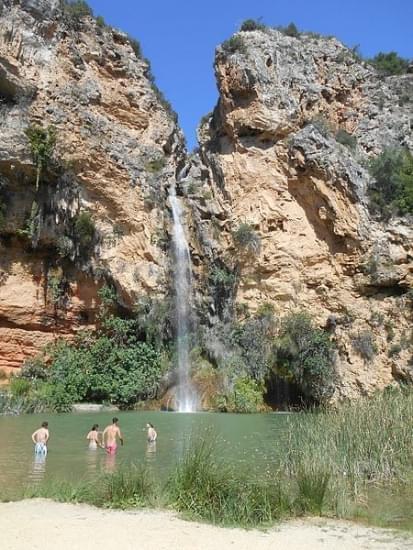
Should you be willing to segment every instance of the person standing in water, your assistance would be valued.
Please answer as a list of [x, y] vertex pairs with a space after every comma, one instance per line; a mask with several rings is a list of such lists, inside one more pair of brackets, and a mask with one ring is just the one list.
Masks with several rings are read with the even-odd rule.
[[96, 450], [98, 446], [104, 447], [103, 446], [99, 441], [99, 439], [98, 424], [94, 424], [89, 432], [86, 437], [86, 438], [89, 442], [89, 449], [92, 450]]
[[41, 427], [34, 432], [31, 437], [33, 442], [35, 446], [35, 454], [47, 456], [47, 443], [50, 436], [48, 428], [48, 422], [42, 422]]
[[102, 436], [102, 444], [106, 450], [108, 454], [115, 454], [117, 449], [117, 438], [119, 438], [121, 444], [123, 447], [123, 438], [120, 430], [118, 424], [118, 418], [114, 417], [112, 421], [112, 424], [107, 426], [104, 430]]
[[146, 425], [147, 431], [147, 440], [149, 443], [153, 443], [156, 441], [157, 437], [157, 433], [154, 427], [151, 423], [149, 423]]

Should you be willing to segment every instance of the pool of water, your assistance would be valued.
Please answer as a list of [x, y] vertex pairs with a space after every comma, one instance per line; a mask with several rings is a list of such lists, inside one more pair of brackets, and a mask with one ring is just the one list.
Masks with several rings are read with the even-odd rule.
[[[112, 471], [122, 464], [148, 464], [158, 478], [165, 479], [173, 466], [182, 455], [191, 437], [207, 437], [216, 436], [216, 453], [222, 459], [259, 476], [270, 471], [282, 446], [288, 414], [263, 414], [249, 415], [202, 413], [193, 414], [158, 412], [116, 412], [126, 444], [118, 449], [116, 456], [110, 456], [102, 449], [90, 452], [85, 436], [95, 422], [101, 431], [110, 422], [113, 412], [35, 415], [24, 415], [16, 417], [0, 417], [0, 493], [11, 495], [27, 485], [32, 485], [48, 479], [75, 480], [90, 478], [104, 471]], [[32, 432], [39, 427], [43, 420], [48, 420], [50, 432], [49, 452], [46, 458], [35, 456], [31, 436]], [[148, 421], [154, 424], [158, 432], [158, 440], [155, 447], [147, 444], [145, 426]]]

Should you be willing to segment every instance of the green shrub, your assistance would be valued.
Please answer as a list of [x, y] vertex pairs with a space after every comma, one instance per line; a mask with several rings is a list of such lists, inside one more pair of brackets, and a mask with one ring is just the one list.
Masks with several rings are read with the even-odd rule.
[[30, 214], [26, 215], [25, 220], [24, 227], [16, 230], [16, 233], [18, 236], [29, 240], [34, 247], [41, 227], [41, 219], [38, 202], [33, 201], [31, 208]]
[[234, 243], [237, 248], [253, 255], [258, 256], [260, 252], [261, 244], [261, 240], [259, 236], [254, 229], [253, 226], [247, 223], [241, 223], [237, 228], [232, 234], [233, 239]]
[[296, 25], [292, 22], [290, 23], [286, 27], [280, 26], [278, 26], [277, 29], [278, 30], [287, 36], [298, 38], [300, 35], [300, 33]]
[[158, 101], [172, 118], [176, 123], [178, 120], [178, 115], [174, 110], [170, 102], [165, 96], [163, 92], [159, 88], [155, 82], [153, 77], [149, 71], [148, 77], [151, 81], [151, 87]]
[[50, 401], [56, 410], [67, 410], [67, 406], [76, 401], [109, 401], [124, 407], [129, 407], [138, 401], [154, 397], [163, 372], [163, 367], [159, 353], [150, 345], [136, 340], [136, 321], [119, 319], [109, 315], [104, 326], [99, 332], [73, 344], [62, 342], [56, 345], [51, 352], [50, 383], [51, 387]]
[[335, 364], [335, 349], [326, 332], [313, 326], [310, 316], [305, 313], [301, 312], [290, 314], [282, 320], [278, 337], [275, 343], [274, 354], [276, 372], [285, 379], [294, 381], [301, 389], [306, 397], [320, 403], [327, 401], [334, 393], [336, 377]]
[[318, 114], [308, 121], [308, 123], [315, 127], [320, 133], [323, 137], [328, 138], [331, 134], [333, 130], [329, 120], [322, 114]]
[[266, 378], [271, 365], [270, 359], [275, 322], [273, 314], [269, 311], [250, 318], [241, 323], [235, 324], [230, 336], [231, 345], [235, 347], [243, 360], [246, 371], [251, 378], [261, 382]]
[[340, 129], [336, 134], [336, 141], [341, 144], [353, 150], [356, 148], [357, 144], [357, 138], [349, 133], [345, 130], [344, 129]]
[[41, 381], [46, 380], [49, 376], [49, 369], [43, 360], [39, 357], [35, 357], [29, 359], [24, 362], [19, 374], [19, 378], [26, 379], [32, 381]]
[[259, 319], [269, 318], [273, 318], [274, 316], [275, 310], [274, 305], [270, 302], [264, 302], [257, 308], [256, 317]]
[[138, 340], [139, 326], [136, 319], [124, 319], [106, 314], [101, 328], [94, 333], [88, 332], [79, 335], [75, 342], [71, 343], [60, 341], [46, 350], [51, 367], [46, 367], [45, 361], [39, 357], [26, 363], [20, 376], [15, 378], [11, 390], [11, 398], [4, 399], [0, 407], [12, 413], [41, 411], [49, 409], [61, 412], [70, 411], [74, 402], [85, 401], [108, 401], [117, 404], [123, 408], [129, 408], [139, 401], [150, 398], [154, 398], [166, 366], [160, 353], [151, 345]]
[[98, 27], [103, 28], [107, 25], [106, 24], [105, 21], [103, 17], [99, 15], [99, 16], [96, 17], [96, 23]]
[[374, 340], [374, 338], [371, 332], [366, 330], [352, 336], [351, 340], [353, 348], [365, 361], [371, 361], [377, 352], [377, 346]]
[[241, 24], [240, 28], [240, 32], [262, 31], [266, 30], [267, 26], [262, 23], [258, 20], [251, 19], [247, 19]]
[[51, 160], [56, 142], [56, 133], [54, 127], [43, 128], [39, 126], [31, 126], [26, 130], [26, 134], [29, 140], [31, 149], [32, 156], [36, 166], [36, 189], [38, 189], [42, 171], [47, 167]]
[[64, 296], [66, 291], [66, 284], [62, 274], [58, 270], [48, 276], [47, 282], [47, 286], [48, 294], [53, 304], [58, 305]]
[[90, 212], [82, 211], [75, 217], [74, 224], [74, 236], [75, 240], [78, 245], [80, 254], [85, 255], [89, 252], [93, 244], [94, 239], [96, 231], [96, 229]]
[[377, 326], [381, 326], [384, 324], [385, 320], [384, 314], [378, 311], [373, 311], [371, 314], [370, 319], [370, 323], [374, 326], [379, 327]]
[[38, 393], [29, 391], [23, 395], [14, 396], [11, 392], [5, 391], [0, 391], [0, 414], [7, 415], [13, 415], [39, 413], [44, 412], [49, 409], [48, 403], [44, 399], [43, 397], [38, 395]]
[[79, 23], [82, 18], [90, 16], [91, 18], [93, 15], [93, 11], [90, 7], [85, 0], [63, 0], [63, 13], [65, 17], [67, 22], [72, 23]]
[[166, 163], [166, 161], [164, 157], [158, 157], [149, 161], [145, 166], [146, 170], [151, 173], [157, 173], [161, 171], [165, 167]]
[[112, 286], [104, 284], [100, 289], [99, 289], [97, 293], [102, 303], [105, 308], [109, 308], [117, 304], [117, 294], [116, 289]]
[[210, 279], [212, 283], [215, 287], [221, 287], [230, 288], [234, 285], [236, 281], [236, 277], [234, 273], [225, 268], [217, 267], [219, 266], [214, 266], [210, 274]]
[[413, 213], [413, 156], [408, 150], [402, 149], [386, 149], [378, 156], [370, 161], [369, 170], [372, 177], [373, 181], [369, 188], [370, 206], [373, 211], [383, 217], [388, 217], [393, 213], [404, 215]]
[[14, 397], [18, 397], [26, 395], [29, 393], [31, 387], [30, 382], [26, 379], [25, 379], [18, 377], [12, 377], [10, 383], [10, 390], [12, 394]]
[[370, 62], [376, 69], [380, 73], [384, 76], [397, 75], [401, 74], [406, 73], [409, 66], [408, 60], [403, 58], [399, 56], [396, 52], [392, 51], [388, 53], [379, 52], [375, 57], [370, 60]]
[[130, 36], [128, 36], [128, 38], [130, 45], [132, 48], [135, 54], [138, 59], [142, 59], [143, 55], [142, 54], [142, 49], [139, 41], [136, 39]]
[[222, 47], [223, 51], [227, 54], [232, 54], [237, 53], [244, 54], [247, 52], [247, 48], [242, 36], [236, 34], [231, 37], [227, 40], [222, 43]]
[[68, 236], [64, 235], [60, 237], [59, 237], [56, 243], [56, 247], [58, 255], [62, 258], [66, 258], [71, 256], [74, 250], [74, 244], [72, 240]]
[[264, 404], [263, 397], [263, 385], [247, 377], [241, 377], [236, 380], [233, 391], [233, 400], [234, 412], [245, 413], [252, 413], [259, 412], [262, 408]]
[[153, 345], [156, 349], [161, 350], [165, 345], [165, 343], [171, 341], [173, 335], [174, 313], [174, 307], [171, 299], [166, 298], [162, 299], [156, 299], [145, 296], [139, 299], [135, 304], [135, 311], [136, 321], [140, 331], [145, 335], [146, 341]]

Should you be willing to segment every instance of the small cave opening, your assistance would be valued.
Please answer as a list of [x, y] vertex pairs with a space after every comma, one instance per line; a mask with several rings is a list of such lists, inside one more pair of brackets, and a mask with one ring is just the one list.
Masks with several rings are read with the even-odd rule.
[[266, 387], [266, 392], [264, 395], [265, 404], [275, 411], [285, 411], [302, 409], [307, 407], [312, 404], [308, 398], [303, 393], [298, 385], [275, 374], [267, 380]]

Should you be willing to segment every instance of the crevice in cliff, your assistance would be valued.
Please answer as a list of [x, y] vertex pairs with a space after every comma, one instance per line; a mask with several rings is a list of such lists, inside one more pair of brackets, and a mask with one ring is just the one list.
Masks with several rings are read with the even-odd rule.
[[[317, 190], [309, 177], [305, 178], [301, 177], [294, 179], [290, 178], [288, 181], [288, 190], [292, 196], [302, 208], [308, 220], [319, 240], [325, 242], [331, 255], [342, 254], [348, 253], [356, 244], [354, 240], [344, 236], [336, 235], [334, 224], [335, 213], [331, 211], [330, 206], [326, 200], [318, 194]], [[323, 219], [319, 216], [321, 212], [325, 212]]]

